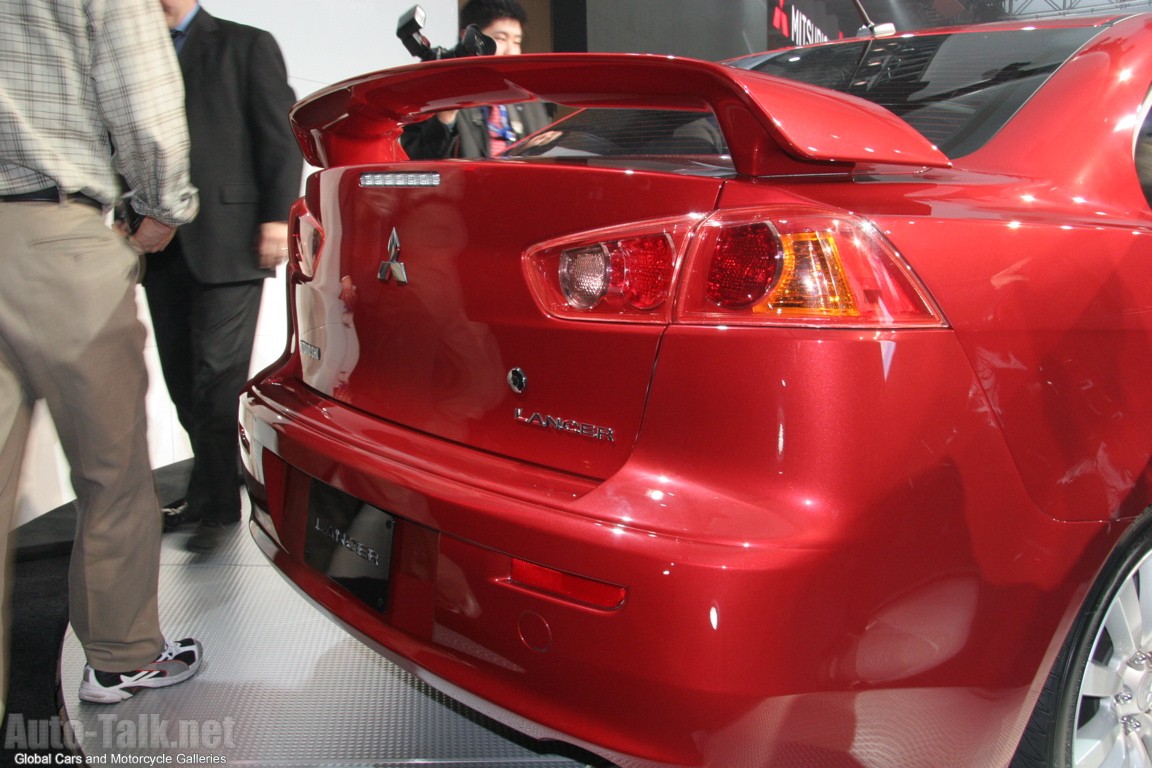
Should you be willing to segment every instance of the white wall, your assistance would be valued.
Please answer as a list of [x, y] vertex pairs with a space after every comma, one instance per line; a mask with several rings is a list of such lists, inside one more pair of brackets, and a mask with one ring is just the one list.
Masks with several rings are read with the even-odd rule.
[[[416, 0], [329, 0], [321, 4], [313, 0], [204, 0], [203, 7], [216, 16], [264, 28], [274, 34], [286, 58], [290, 82], [299, 98], [337, 81], [372, 71], [414, 62], [395, 35], [397, 19], [414, 5]], [[68, 467], [43, 404], [37, 406], [25, 461], [17, 513], [17, 525], [73, 499]], [[162, 467], [191, 456], [188, 439], [178, 422], [165, 389], [151, 333], [143, 291], [138, 292], [141, 319], [149, 326], [149, 342], [146, 352], [151, 381], [148, 397], [150, 449], [154, 467]], [[266, 282], [252, 370], [257, 370], [277, 358], [284, 346], [286, 333], [283, 272]], [[452, 45], [457, 33], [457, 0], [420, 0], [428, 18], [424, 33], [434, 45]]]
[[[416, 4], [416, 0], [329, 0], [320, 4], [315, 0], [202, 0], [203, 7], [216, 16], [266, 29], [276, 37], [287, 60], [290, 80], [300, 98], [336, 81], [372, 71], [414, 62], [395, 35], [398, 18]], [[457, 0], [420, 0], [419, 4], [426, 11], [427, 23], [424, 33], [434, 45], [450, 46], [455, 42], [457, 23]]]

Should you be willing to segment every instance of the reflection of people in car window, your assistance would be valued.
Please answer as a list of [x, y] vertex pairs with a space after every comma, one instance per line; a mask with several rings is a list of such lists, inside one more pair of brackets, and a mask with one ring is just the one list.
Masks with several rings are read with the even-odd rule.
[[725, 156], [729, 151], [714, 114], [663, 110], [594, 108], [583, 110], [557, 123], [554, 130], [545, 131], [511, 149], [507, 154], [519, 157], [546, 156], [637, 156], [682, 155]]
[[680, 147], [679, 152], [686, 154], [723, 154], [727, 151], [725, 141], [714, 116], [708, 116], [693, 120], [677, 128], [673, 133], [673, 138]]

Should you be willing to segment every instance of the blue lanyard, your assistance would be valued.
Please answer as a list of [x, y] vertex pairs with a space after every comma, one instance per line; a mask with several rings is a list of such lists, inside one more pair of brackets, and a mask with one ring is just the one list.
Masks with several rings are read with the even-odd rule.
[[492, 109], [498, 109], [503, 126], [498, 124], [489, 119], [487, 123], [488, 130], [492, 136], [497, 137], [508, 143], [515, 142], [518, 138], [510, 123], [508, 111], [506, 105], [500, 105]]

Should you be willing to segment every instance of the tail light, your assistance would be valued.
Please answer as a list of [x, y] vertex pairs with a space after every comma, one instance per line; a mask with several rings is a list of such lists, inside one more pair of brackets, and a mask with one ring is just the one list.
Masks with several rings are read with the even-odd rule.
[[299, 374], [302, 355], [307, 352], [300, 338], [298, 306], [300, 288], [311, 281], [316, 273], [317, 264], [322, 255], [325, 237], [321, 223], [311, 212], [305, 198], [299, 198], [293, 204], [289, 213], [289, 253], [286, 267], [288, 314], [288, 332], [285, 359], [290, 359], [292, 368]]
[[736, 309], [748, 306], [763, 296], [770, 285], [774, 284], [783, 267], [782, 251], [776, 232], [765, 222], [756, 222], [719, 230], [705, 288], [707, 299], [719, 307]]
[[308, 211], [303, 199], [298, 199], [292, 208], [290, 218], [290, 234], [289, 265], [300, 279], [304, 281], [310, 280], [315, 273], [316, 262], [323, 247], [324, 235], [323, 230], [316, 218]]
[[665, 235], [650, 236], [603, 242], [591, 246], [561, 251], [559, 266], [559, 281], [562, 294], [571, 307], [589, 309], [605, 302], [620, 311], [636, 310], [645, 311], [657, 308], [666, 301], [671, 284], [675, 256], [670, 239]]
[[603, 230], [538, 246], [526, 254], [525, 265], [527, 276], [538, 302], [547, 313], [568, 319], [665, 323], [670, 322], [674, 280], [680, 256], [698, 219], [681, 219], [646, 223], [637, 227]]
[[942, 327], [946, 323], [928, 293], [890, 243], [865, 219], [843, 212], [814, 209], [776, 209], [717, 213], [702, 222], [697, 233], [676, 316], [679, 323], [825, 325], [853, 327]]
[[529, 277], [541, 308], [555, 316], [568, 319], [739, 325], [805, 325], [878, 328], [945, 326], [944, 318], [923, 286], [888, 241], [865, 219], [838, 211], [793, 208], [731, 211], [636, 226], [635, 235], [619, 231], [603, 231], [534, 249], [526, 255]]

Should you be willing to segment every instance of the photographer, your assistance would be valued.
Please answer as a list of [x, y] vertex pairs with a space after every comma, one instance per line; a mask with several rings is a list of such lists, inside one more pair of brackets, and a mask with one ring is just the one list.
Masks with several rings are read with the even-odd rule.
[[[411, 159], [469, 158], [490, 157], [500, 153], [511, 143], [545, 126], [552, 121], [544, 105], [538, 101], [500, 106], [478, 107], [440, 112], [423, 122], [407, 126], [400, 141]], [[517, 0], [471, 0], [461, 9], [459, 25], [461, 33], [472, 23], [496, 43], [495, 55], [517, 55], [521, 53], [521, 42], [528, 15]]]

